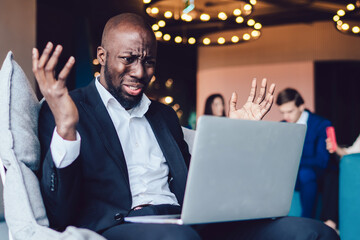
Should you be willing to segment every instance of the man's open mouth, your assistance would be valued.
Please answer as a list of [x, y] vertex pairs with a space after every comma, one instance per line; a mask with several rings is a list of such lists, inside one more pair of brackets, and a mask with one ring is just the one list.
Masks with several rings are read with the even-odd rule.
[[136, 96], [140, 94], [142, 91], [143, 87], [141, 86], [136, 86], [124, 85], [125, 91], [130, 95]]

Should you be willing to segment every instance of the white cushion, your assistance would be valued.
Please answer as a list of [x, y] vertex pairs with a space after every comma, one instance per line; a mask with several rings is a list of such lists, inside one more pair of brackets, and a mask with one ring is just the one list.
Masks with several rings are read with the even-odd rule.
[[71, 227], [67, 228], [65, 232], [60, 233], [48, 228], [49, 225], [40, 190], [39, 182], [33, 171], [38, 170], [40, 159], [40, 146], [37, 134], [38, 115], [40, 107], [40, 104], [29, 82], [20, 66], [14, 61], [12, 52], [9, 51], [0, 71], [0, 157], [7, 170], [4, 191], [5, 218], [8, 226], [14, 239], [67, 239], [104, 239], [103, 237], [89, 230]]

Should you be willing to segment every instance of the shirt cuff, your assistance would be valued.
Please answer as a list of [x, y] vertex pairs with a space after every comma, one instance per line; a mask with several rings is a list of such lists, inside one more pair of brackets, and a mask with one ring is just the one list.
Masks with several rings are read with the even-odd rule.
[[77, 131], [76, 134], [76, 139], [75, 141], [71, 141], [63, 139], [57, 132], [57, 128], [55, 127], [52, 138], [50, 146], [50, 148], [53, 160], [54, 163], [57, 168], [64, 168], [68, 166], [73, 163], [80, 153], [81, 139], [80, 135]]

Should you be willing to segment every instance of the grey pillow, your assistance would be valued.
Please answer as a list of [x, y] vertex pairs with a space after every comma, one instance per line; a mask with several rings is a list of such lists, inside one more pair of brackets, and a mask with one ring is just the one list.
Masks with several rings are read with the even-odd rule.
[[40, 105], [32, 88], [23, 71], [19, 65], [14, 61], [12, 52], [9, 52], [2, 66], [0, 74], [0, 139], [2, 144], [0, 146], [0, 156], [2, 159], [5, 166], [8, 167], [10, 163], [9, 158], [14, 154], [17, 159], [25, 164], [32, 170], [37, 170], [39, 166], [40, 146], [37, 136], [37, 128], [38, 116]]
[[7, 170], [4, 191], [5, 218], [10, 229], [15, 232], [14, 237], [18, 234], [16, 233], [34, 231], [34, 224], [38, 224], [48, 226], [48, 221], [41, 195], [38, 181], [33, 171], [38, 169], [39, 165], [40, 149], [40, 145], [37, 136], [37, 128], [38, 116], [40, 105], [32, 88], [21, 67], [14, 61], [12, 52], [9, 51], [0, 71], [0, 157]]
[[62, 233], [50, 229], [40, 190], [39, 182], [33, 171], [38, 169], [40, 158], [40, 146], [37, 134], [38, 115], [40, 107], [40, 104], [23, 71], [19, 65], [14, 61], [12, 52], [9, 51], [0, 71], [0, 158], [7, 170], [4, 191], [5, 218], [8, 226], [14, 239], [27, 239], [40, 240], [44, 239], [81, 240], [104, 240], [103, 237], [92, 231], [84, 229], [69, 227]]

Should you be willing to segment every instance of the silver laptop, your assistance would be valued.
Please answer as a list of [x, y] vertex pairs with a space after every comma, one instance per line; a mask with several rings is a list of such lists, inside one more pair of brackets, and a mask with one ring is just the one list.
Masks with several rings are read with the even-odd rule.
[[284, 216], [288, 214], [291, 204], [298, 168], [303, 146], [306, 129], [306, 125], [278, 122], [238, 120], [223, 117], [201, 116], [198, 122], [194, 143], [181, 215], [176, 216], [172, 215], [154, 216], [126, 217], [124, 221], [143, 223], [159, 223], [194, 224], [269, 218]]

